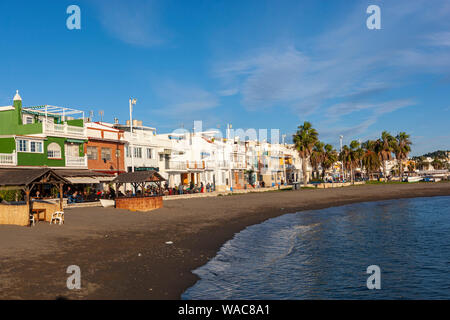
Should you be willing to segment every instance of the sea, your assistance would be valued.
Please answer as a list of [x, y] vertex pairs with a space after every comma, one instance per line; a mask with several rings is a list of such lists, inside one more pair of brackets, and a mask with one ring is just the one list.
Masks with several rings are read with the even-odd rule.
[[206, 264], [193, 272], [201, 279], [183, 294], [181, 298], [194, 300], [215, 299], [223, 300], [232, 299], [377, 299], [450, 299], [450, 197], [428, 197], [360, 203], [288, 214], [248, 227], [222, 246], [217, 255]]

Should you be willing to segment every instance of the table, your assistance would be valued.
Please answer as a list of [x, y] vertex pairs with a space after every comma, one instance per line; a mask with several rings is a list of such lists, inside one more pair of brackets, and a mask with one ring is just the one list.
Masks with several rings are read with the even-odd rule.
[[[34, 217], [35, 214], [37, 217], [36, 221], [46, 221], [46, 209], [32, 209], [31, 211]], [[40, 214], [42, 213], [44, 214], [44, 218], [42, 219], [40, 219]]]

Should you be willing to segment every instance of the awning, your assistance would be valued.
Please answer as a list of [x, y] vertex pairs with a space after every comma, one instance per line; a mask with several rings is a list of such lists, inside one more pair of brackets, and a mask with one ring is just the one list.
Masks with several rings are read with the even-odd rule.
[[71, 182], [71, 184], [96, 184], [101, 182], [97, 179], [98, 178], [93, 177], [67, 177], [65, 178]]
[[68, 180], [73, 184], [96, 184], [105, 182], [109, 182], [116, 177], [113, 175], [107, 174], [90, 170], [83, 169], [77, 170], [59, 169], [55, 171], [63, 177]]
[[86, 142], [85, 140], [73, 139], [66, 139], [67, 142], [73, 143], [77, 143], [82, 144]]

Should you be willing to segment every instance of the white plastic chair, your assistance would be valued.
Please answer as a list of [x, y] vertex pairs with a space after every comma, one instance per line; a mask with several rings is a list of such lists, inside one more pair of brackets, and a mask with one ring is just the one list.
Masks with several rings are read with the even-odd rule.
[[30, 226], [35, 226], [36, 222], [36, 221], [33, 214], [30, 214], [29, 216]]
[[53, 224], [53, 221], [56, 224], [60, 224], [58, 225], [64, 224], [64, 212], [63, 212], [58, 211], [53, 213], [51, 219], [50, 224]]

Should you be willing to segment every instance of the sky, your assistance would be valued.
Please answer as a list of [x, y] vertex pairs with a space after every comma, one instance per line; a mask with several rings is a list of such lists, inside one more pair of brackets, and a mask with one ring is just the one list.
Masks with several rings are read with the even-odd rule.
[[[338, 147], [340, 134], [344, 136], [344, 141], [376, 139], [384, 129], [395, 135], [403, 130], [412, 135], [412, 156], [440, 149], [450, 149], [450, 0], [385, 1], [319, 0], [304, 1], [226, 0], [126, 0], [42, 0], [38, 1], [2, 0], [0, 4], [0, 106], [10, 105], [16, 90], [20, 92], [24, 106], [54, 105], [94, 112], [94, 121], [100, 121], [99, 111], [104, 111], [103, 120], [112, 122], [117, 117], [122, 124], [129, 118], [128, 98], [138, 99], [132, 118], [143, 120], [145, 125], [157, 128], [158, 133], [168, 133], [181, 127], [191, 128], [195, 120], [203, 120], [203, 129], [216, 128], [224, 131], [227, 124], [244, 129], [278, 129], [290, 139], [300, 124], [309, 120], [318, 131], [320, 140]], [[78, 5], [81, 11], [81, 30], [68, 30], [66, 23], [70, 15], [66, 12], [69, 5]], [[366, 11], [369, 5], [378, 5], [381, 10], [381, 29], [368, 30], [366, 22], [370, 15]]]

